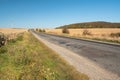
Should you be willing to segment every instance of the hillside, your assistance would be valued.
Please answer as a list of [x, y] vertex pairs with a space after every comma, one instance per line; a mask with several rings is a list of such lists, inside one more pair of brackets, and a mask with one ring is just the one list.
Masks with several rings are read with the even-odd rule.
[[100, 21], [96, 22], [91, 22], [79, 23], [71, 24], [58, 27], [57, 28], [57, 29], [62, 28], [120, 28], [120, 23], [115, 23], [107, 22]]

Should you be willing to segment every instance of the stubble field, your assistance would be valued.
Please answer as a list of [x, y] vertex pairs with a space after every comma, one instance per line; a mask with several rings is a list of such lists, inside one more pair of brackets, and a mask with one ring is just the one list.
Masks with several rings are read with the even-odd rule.
[[[66, 35], [77, 37], [87, 38], [92, 39], [99, 39], [110, 40], [114, 42], [114, 41], [119, 42], [120, 40], [120, 35], [119, 37], [120, 32], [120, 28], [88, 28], [84, 29], [67, 29], [69, 30], [69, 34]], [[63, 35], [62, 30], [63, 29], [46, 29], [47, 34], [48, 33], [51, 33], [56, 34]], [[87, 34], [82, 34], [85, 32], [87, 32]]]
[[12, 28], [0, 28], [0, 32], [4, 33], [5, 34], [17, 33], [26, 32], [27, 30], [28, 29], [24, 29], [20, 28], [22, 29]]

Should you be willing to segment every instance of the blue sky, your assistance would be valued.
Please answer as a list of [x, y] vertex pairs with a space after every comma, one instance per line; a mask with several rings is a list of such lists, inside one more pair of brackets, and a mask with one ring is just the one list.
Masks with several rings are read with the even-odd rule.
[[43, 28], [53, 28], [67, 24], [77, 23], [82, 22], [101, 21], [114, 22], [120, 22], [120, 0], [0, 0], [0, 27], [7, 27], [14, 28], [12, 27], [19, 28], [32, 28], [36, 27]]

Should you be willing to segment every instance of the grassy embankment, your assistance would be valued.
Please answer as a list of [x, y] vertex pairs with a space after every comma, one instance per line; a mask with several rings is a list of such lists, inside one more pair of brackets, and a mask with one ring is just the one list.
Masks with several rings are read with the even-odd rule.
[[76, 71], [73, 67], [68, 64], [53, 51], [47, 47], [42, 43], [40, 42], [33, 36], [29, 33], [25, 33], [21, 36], [20, 36], [14, 40], [9, 41], [6, 46], [1, 47], [0, 50], [0, 80], [89, 80], [87, 76]]

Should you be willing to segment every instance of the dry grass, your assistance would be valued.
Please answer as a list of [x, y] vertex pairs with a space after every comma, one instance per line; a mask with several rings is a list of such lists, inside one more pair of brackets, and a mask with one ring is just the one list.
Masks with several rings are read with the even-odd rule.
[[62, 29], [46, 29], [46, 32], [49, 33], [61, 34], [62, 33]]
[[27, 29], [23, 29], [11, 28], [0, 28], [0, 32], [5, 33], [3, 34], [7, 34], [16, 33], [27, 32]]
[[38, 40], [33, 36], [29, 33], [24, 33], [22, 37], [22, 35], [17, 38], [14, 40], [9, 41], [9, 43], [1, 48], [0, 49], [0, 80], [89, 80], [89, 78], [84, 74], [82, 74], [78, 72], [71, 66], [67, 63], [61, 58], [53, 51], [47, 47], [41, 42]]
[[[69, 35], [72, 36], [77, 37], [81, 37], [93, 39], [102, 39], [111, 40], [120, 41], [120, 37], [111, 37], [110, 34], [113, 33], [120, 33], [120, 28], [90, 28], [86, 29], [69, 29]], [[60, 34], [60, 35], [63, 34], [62, 31], [62, 29], [47, 29], [46, 31], [47, 33]], [[83, 32], [86, 30], [88, 30], [91, 35], [83, 35]]]
[[26, 32], [29, 30], [27, 29], [23, 29], [11, 28], [0, 28], [0, 32], [4, 33], [5, 35], [8, 39], [8, 40], [16, 38], [17, 35], [21, 33]]

